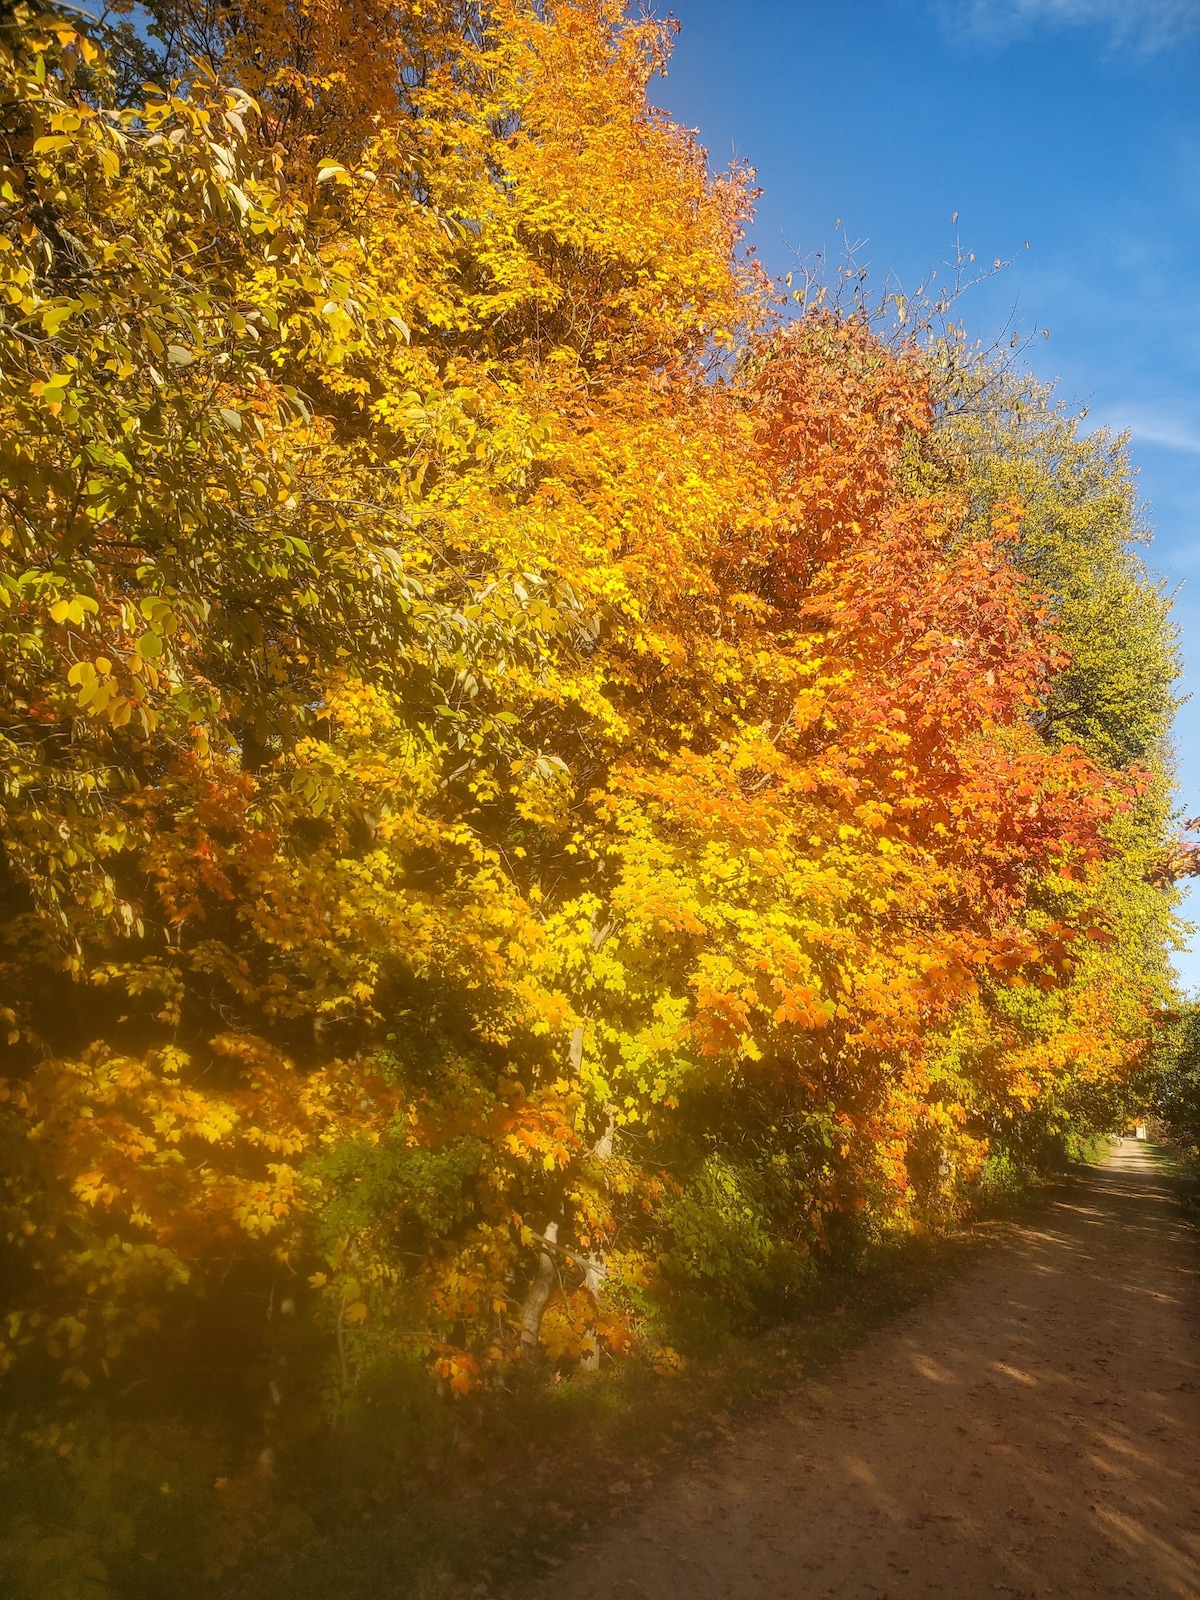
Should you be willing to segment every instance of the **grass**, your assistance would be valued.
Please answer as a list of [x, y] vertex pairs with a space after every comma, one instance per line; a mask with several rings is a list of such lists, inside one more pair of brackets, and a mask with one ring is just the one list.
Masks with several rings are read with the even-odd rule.
[[1145, 1146], [1146, 1151], [1167, 1176], [1185, 1183], [1200, 1183], [1200, 1151], [1174, 1143], [1159, 1143], [1147, 1142]]
[[1200, 1149], [1176, 1142], [1148, 1143], [1145, 1147], [1148, 1153], [1171, 1183], [1183, 1208], [1193, 1222], [1200, 1222]]

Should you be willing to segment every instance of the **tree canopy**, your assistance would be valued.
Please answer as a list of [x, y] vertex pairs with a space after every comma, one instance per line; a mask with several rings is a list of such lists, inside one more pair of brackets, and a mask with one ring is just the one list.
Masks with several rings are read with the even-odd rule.
[[[681, 1306], [734, 1320], [761, 1314], [842, 1251], [958, 1215], [997, 1165], [1113, 1125], [1171, 1000], [1170, 721], [1176, 662], [1167, 602], [1131, 550], [1139, 530], [1124, 442], [1085, 432], [1038, 387], [823, 311], [789, 321], [743, 240], [754, 175], [710, 172], [704, 150], [648, 102], [670, 31], [610, 0], [236, 4], [156, 11], [157, 43], [125, 28], [91, 38], [73, 13], [10, 11], [0, 52], [0, 985], [5, 1307], [0, 1363], [28, 1382], [98, 1393], [150, 1353], [180, 1362], [215, 1337], [239, 1372], [269, 1368], [282, 1304], [299, 1341], [283, 1413], [340, 1417], [389, 1361], [416, 1364], [454, 1404], [544, 1367], [566, 1376], [615, 1361], [677, 1366]], [[289, 1431], [276, 1405], [254, 1447]]]

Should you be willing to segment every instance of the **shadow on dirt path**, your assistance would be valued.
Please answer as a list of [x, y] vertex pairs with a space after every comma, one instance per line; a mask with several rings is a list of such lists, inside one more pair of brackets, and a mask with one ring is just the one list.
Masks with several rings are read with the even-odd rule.
[[538, 1592], [548, 1600], [759, 1600], [766, 1597], [908, 1600], [939, 1593], [960, 1600], [994, 1595], [1186, 1597], [1200, 1600], [1200, 1348], [1197, 1238], [1166, 1180], [1143, 1149], [1128, 1143], [1015, 1235], [1014, 1242], [941, 1295], [894, 1321], [779, 1407], [730, 1434], [703, 1467], [649, 1495], [636, 1514], [564, 1566]]

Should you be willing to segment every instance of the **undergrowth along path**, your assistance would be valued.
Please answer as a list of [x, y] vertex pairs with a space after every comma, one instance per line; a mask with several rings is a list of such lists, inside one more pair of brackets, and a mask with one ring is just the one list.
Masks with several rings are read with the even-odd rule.
[[557, 1570], [543, 1592], [557, 1600], [819, 1600], [949, 1595], [1200, 1597], [1200, 1348], [1197, 1235], [1169, 1183], [1143, 1148], [1128, 1143], [1071, 1187], [1034, 1221], [1015, 1230], [1012, 1242], [938, 1296], [890, 1323], [777, 1407], [732, 1430], [706, 1463], [650, 1494], [637, 1512]]

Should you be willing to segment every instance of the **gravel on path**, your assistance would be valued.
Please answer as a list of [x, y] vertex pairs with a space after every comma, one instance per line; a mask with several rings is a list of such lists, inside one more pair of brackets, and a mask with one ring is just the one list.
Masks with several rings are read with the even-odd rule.
[[724, 1432], [724, 1441], [701, 1466], [650, 1493], [636, 1511], [562, 1566], [538, 1592], [548, 1600], [904, 1600], [941, 1594], [955, 1600], [994, 1596], [1200, 1597], [1200, 1348], [1197, 1235], [1147, 1151], [1127, 1140], [1117, 1152], [950, 1289], [894, 1321], [772, 1410]]

